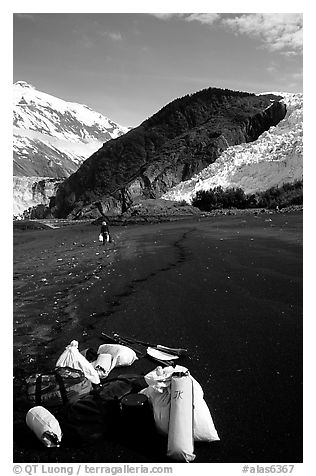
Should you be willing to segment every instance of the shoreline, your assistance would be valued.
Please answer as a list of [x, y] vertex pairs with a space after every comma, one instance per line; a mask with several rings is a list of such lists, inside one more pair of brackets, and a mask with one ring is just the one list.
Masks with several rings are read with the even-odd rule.
[[[176, 214], [145, 214], [137, 216], [132, 216], [112, 215], [107, 217], [110, 226], [122, 226], [133, 225], [150, 224], [188, 220], [197, 220], [204, 218], [223, 216], [232, 216], [251, 215], [284, 213], [297, 212], [303, 212], [303, 205], [296, 205], [294, 206], [285, 207], [277, 211], [274, 209], [263, 208], [245, 209], [220, 209], [207, 212], [200, 211], [200, 213], [192, 214], [187, 213], [182, 215]], [[81, 219], [83, 220], [58, 219], [54, 218], [50, 219], [27, 219], [23, 220], [19, 219], [13, 219], [13, 224], [14, 228], [19, 228], [23, 229], [26, 223], [42, 224], [47, 226], [49, 228], [58, 228], [61, 226], [69, 226], [79, 224], [84, 224], [89, 223], [93, 225], [99, 225], [104, 218], [103, 216], [97, 219]]]
[[[100, 343], [100, 331], [114, 331], [148, 341], [153, 339], [171, 347], [189, 348], [189, 358], [181, 362], [201, 384], [221, 439], [219, 445], [197, 446], [197, 462], [223, 462], [300, 460], [300, 406], [301, 364], [302, 270], [302, 213], [288, 213], [267, 213], [222, 216], [213, 219], [194, 218], [167, 223], [145, 223], [125, 227], [113, 226], [114, 243], [104, 248], [97, 242], [98, 228], [87, 223], [77, 223], [57, 229], [33, 230], [15, 230], [14, 277], [14, 317], [15, 371], [20, 370], [26, 374], [51, 369], [64, 348], [73, 339], [79, 340], [80, 350], [87, 347], [97, 348]], [[15, 440], [14, 461], [65, 461], [140, 462], [165, 461], [163, 454], [147, 453], [106, 440], [86, 449], [84, 453], [75, 448], [64, 448], [51, 452], [37, 445], [23, 443], [25, 411], [17, 409], [14, 413]], [[147, 371], [156, 365], [140, 358], [139, 367], [123, 369], [129, 372]]]

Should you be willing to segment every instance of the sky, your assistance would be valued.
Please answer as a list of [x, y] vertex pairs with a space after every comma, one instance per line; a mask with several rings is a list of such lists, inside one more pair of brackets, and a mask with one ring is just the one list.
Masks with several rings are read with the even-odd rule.
[[13, 12], [13, 81], [25, 80], [39, 90], [66, 100], [85, 104], [124, 126], [135, 127], [175, 98], [209, 87], [215, 87], [252, 92], [277, 91], [302, 92], [303, 73], [302, 66], [302, 13], [205, 13], [206, 9], [191, 13], [88, 13], [39, 13], [22, 8]]

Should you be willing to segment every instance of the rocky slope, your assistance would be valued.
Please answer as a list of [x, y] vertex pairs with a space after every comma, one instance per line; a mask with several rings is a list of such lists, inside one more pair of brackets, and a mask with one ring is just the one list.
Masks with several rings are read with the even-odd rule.
[[[104, 142], [122, 135], [127, 132], [128, 128], [120, 126], [106, 117], [94, 111], [85, 105], [69, 102], [39, 91], [29, 84], [23, 81], [19, 81], [13, 85], [13, 161], [14, 187], [14, 213], [19, 214], [24, 205], [33, 206], [36, 202], [35, 197], [31, 198], [29, 191], [32, 182], [42, 181], [48, 178], [63, 179], [75, 172], [83, 161], [102, 146]], [[50, 180], [48, 184], [47, 197], [50, 192]], [[24, 195], [25, 200], [19, 200], [20, 194]], [[26, 180], [21, 177], [28, 177]], [[26, 195], [25, 187], [28, 191]]]
[[283, 96], [282, 102], [286, 104], [287, 110], [285, 118], [277, 125], [265, 132], [255, 141], [247, 144], [232, 146], [226, 149], [215, 162], [190, 179], [179, 184], [164, 194], [162, 198], [179, 201], [183, 200], [190, 203], [198, 190], [208, 190], [217, 186], [224, 188], [242, 188], [247, 194], [266, 190], [271, 187], [293, 182], [302, 179], [303, 175], [303, 99], [302, 94], [281, 93], [274, 93]]
[[270, 94], [259, 96], [242, 92], [210, 88], [173, 101], [139, 126], [118, 139], [112, 140], [107, 143], [81, 165], [77, 172], [71, 175], [58, 189], [56, 197], [56, 214], [59, 218], [68, 216], [78, 218], [96, 213], [117, 214], [125, 211], [136, 198], [159, 198], [172, 187], [196, 174], [215, 161], [228, 146], [254, 141], [265, 131], [279, 123], [286, 114], [286, 105], [278, 100], [282, 98]]

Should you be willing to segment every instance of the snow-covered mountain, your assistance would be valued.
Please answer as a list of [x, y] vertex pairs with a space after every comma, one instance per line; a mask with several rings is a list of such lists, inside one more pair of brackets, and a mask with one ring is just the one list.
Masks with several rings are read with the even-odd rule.
[[257, 191], [263, 191], [273, 186], [278, 186], [284, 183], [291, 183], [303, 177], [303, 94], [283, 93], [272, 93], [281, 96], [288, 109], [285, 118], [276, 126], [263, 133], [256, 141], [227, 148], [214, 163], [204, 169], [189, 180], [182, 182], [168, 191], [160, 198], [179, 201], [184, 200], [190, 203], [198, 190], [208, 190], [220, 185], [224, 189], [234, 187], [242, 188], [247, 193], [253, 193]]
[[[18, 215], [25, 209], [25, 205], [32, 206], [44, 202], [39, 200], [42, 195], [33, 195], [34, 184], [47, 178], [62, 179], [67, 177], [78, 169], [82, 162], [94, 153], [107, 141], [118, 137], [126, 133], [130, 129], [122, 126], [84, 105], [66, 101], [37, 90], [31, 85], [23, 81], [19, 81], [13, 85], [13, 164], [14, 186], [14, 215]], [[48, 180], [48, 193], [51, 193], [51, 184]], [[45, 197], [46, 203], [49, 197]]]
[[13, 144], [14, 160], [13, 174], [17, 176], [27, 176], [66, 177], [75, 171], [82, 162], [102, 146], [104, 142], [122, 135], [127, 132], [128, 128], [120, 126], [106, 117], [84, 105], [66, 101], [39, 91], [29, 84], [23, 81], [19, 81], [14, 84], [13, 99], [13, 124], [14, 140]]

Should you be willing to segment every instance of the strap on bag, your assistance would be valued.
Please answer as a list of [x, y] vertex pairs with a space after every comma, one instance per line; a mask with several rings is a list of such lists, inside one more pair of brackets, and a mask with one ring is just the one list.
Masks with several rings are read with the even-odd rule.
[[68, 400], [67, 394], [64, 382], [57, 370], [55, 370], [54, 373], [57, 383], [58, 383], [61, 396], [63, 403], [64, 404], [65, 404], [69, 401]]
[[35, 404], [38, 406], [42, 405], [41, 404], [41, 393], [42, 379], [42, 375], [40, 374], [37, 378], [35, 384]]

